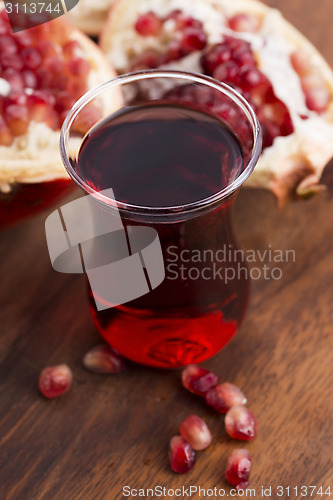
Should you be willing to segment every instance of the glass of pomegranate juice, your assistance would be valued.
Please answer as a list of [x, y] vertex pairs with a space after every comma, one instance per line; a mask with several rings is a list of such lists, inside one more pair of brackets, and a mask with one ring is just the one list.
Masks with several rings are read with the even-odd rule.
[[[61, 137], [61, 151], [65, 166], [75, 183], [91, 196], [99, 211], [104, 214], [119, 214], [126, 234], [129, 256], [134, 252], [127, 235], [145, 228], [156, 234], [165, 275], [158, 286], [150, 283], [149, 260], [140, 259], [149, 291], [120, 304], [110, 301], [102, 292], [98, 298], [103, 307], [97, 307], [95, 291], [90, 283], [89, 290], [91, 314], [99, 332], [109, 344], [127, 358], [146, 365], [164, 368], [176, 368], [208, 359], [222, 349], [236, 332], [247, 307], [249, 291], [245, 262], [236, 246], [230, 220], [230, 212], [238, 190], [254, 169], [261, 150], [261, 131], [254, 112], [247, 102], [231, 87], [204, 76], [176, 71], [151, 70], [124, 75], [102, 85], [85, 94], [72, 109], [63, 126]], [[76, 132], [75, 121], [80, 119], [80, 130], [84, 122], [86, 133], [79, 137]], [[130, 297], [134, 287], [124, 270]], [[105, 248], [112, 260], [119, 249]], [[116, 289], [124, 284], [116, 281], [107, 284]], [[104, 282], [111, 279], [105, 272]]]

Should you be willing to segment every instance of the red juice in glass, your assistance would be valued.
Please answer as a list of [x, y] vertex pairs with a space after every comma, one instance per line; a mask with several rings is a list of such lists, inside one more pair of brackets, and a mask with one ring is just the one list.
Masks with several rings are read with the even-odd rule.
[[[238, 188], [252, 170], [257, 157], [259, 130], [254, 116], [243, 100], [227, 87], [213, 83], [209, 85], [205, 77], [168, 72], [151, 72], [148, 77], [141, 72], [131, 77], [137, 82], [136, 93], [124, 92], [125, 99], [118, 111], [95, 124], [84, 137], [75, 157], [70, 159], [69, 173], [89, 195], [112, 188], [116, 200], [103, 200], [104, 207], [117, 206], [125, 228], [129, 226], [150, 226], [156, 230], [160, 240], [165, 266], [165, 278], [159, 286], [141, 297], [118, 306], [98, 311], [90, 289], [90, 307], [92, 316], [99, 332], [111, 346], [130, 359], [143, 364], [165, 368], [174, 368], [208, 359], [222, 349], [236, 332], [247, 307], [249, 288], [244, 263], [236, 246], [230, 221], [230, 211]], [[229, 106], [240, 109], [248, 123], [237, 135], [234, 125], [221, 117], [219, 110], [224, 109], [228, 97], [230, 101]], [[175, 87], [170, 90], [156, 84], [170, 78]], [[189, 85], [195, 84], [199, 102], [194, 102]], [[151, 85], [153, 98], [148, 96]]]

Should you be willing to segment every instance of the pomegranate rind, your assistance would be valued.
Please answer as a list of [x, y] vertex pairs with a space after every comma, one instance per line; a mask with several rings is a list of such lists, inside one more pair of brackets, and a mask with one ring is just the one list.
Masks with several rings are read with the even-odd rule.
[[[26, 133], [15, 138], [10, 146], [0, 146], [0, 192], [10, 192], [12, 183], [37, 183], [69, 178], [61, 160], [59, 148], [60, 130], [53, 130], [44, 123], [31, 122]], [[85, 35], [75, 28], [62, 17], [51, 21], [56, 31], [58, 24], [62, 27], [66, 26], [69, 31], [69, 40], [76, 40], [80, 43], [86, 58], [91, 66], [87, 84], [89, 89], [116, 76], [115, 72], [108, 62], [98, 46]], [[101, 101], [100, 105], [104, 112], [111, 112], [116, 109], [121, 101], [121, 96], [119, 92], [119, 98], [111, 103]], [[4, 3], [0, 2], [0, 10]]]
[[[287, 21], [282, 16], [278, 11], [267, 6], [257, 0], [184, 0], [137, 0], [134, 5], [132, 0], [116, 0], [111, 7], [100, 38], [100, 43], [109, 60], [120, 74], [127, 71], [133, 58], [147, 49], [163, 50], [164, 38], [140, 37], [134, 28], [138, 15], [151, 10], [163, 16], [166, 10], [170, 12], [180, 7], [187, 14], [204, 22], [208, 10], [215, 13], [216, 22], [225, 21], [236, 14], [245, 13], [253, 14], [258, 17], [260, 26], [266, 26], [266, 38], [271, 30], [284, 45], [289, 55], [298, 50], [306, 51], [309, 59], [324, 82], [330, 95], [330, 100], [326, 112], [321, 114], [312, 113], [313, 120], [298, 120], [297, 129], [288, 136], [275, 138], [272, 145], [264, 150], [254, 171], [244, 186], [270, 189], [274, 193], [281, 209], [291, 198], [307, 198], [325, 188], [319, 184], [325, 166], [333, 156], [333, 73], [326, 61], [309, 41]], [[165, 66], [196, 72], [200, 71], [197, 58], [192, 54]], [[213, 23], [206, 21], [210, 45], [218, 43], [209, 27]], [[261, 70], [260, 49], [254, 51]], [[275, 77], [268, 75], [274, 87]], [[233, 36], [242, 36], [235, 32]], [[201, 17], [195, 14], [201, 12]]]

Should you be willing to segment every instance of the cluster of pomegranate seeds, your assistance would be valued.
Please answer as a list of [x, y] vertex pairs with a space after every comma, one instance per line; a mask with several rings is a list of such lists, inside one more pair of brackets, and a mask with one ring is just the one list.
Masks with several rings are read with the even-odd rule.
[[5, 9], [0, 12], [0, 62], [1, 78], [7, 81], [10, 86], [10, 92], [6, 97], [0, 96], [0, 145], [10, 145], [14, 137], [25, 134], [31, 121], [44, 122], [51, 128], [55, 130], [60, 128], [67, 113], [74, 103], [88, 88], [87, 80], [91, 68], [89, 63], [85, 58], [81, 45], [76, 41], [69, 41], [67, 27], [59, 25], [51, 32], [48, 23], [31, 29], [13, 34], [7, 16]]
[[181, 425], [180, 429], [180, 433], [183, 438], [187, 441], [194, 450], [204, 450], [211, 444], [212, 438], [211, 432], [206, 424], [202, 419], [195, 415], [191, 415], [185, 419]]
[[126, 369], [126, 365], [123, 358], [119, 354], [112, 350], [109, 346], [105, 345], [97, 345], [86, 353], [83, 359], [83, 363], [86, 369], [95, 373], [108, 374], [122, 373]]
[[181, 436], [177, 435], [172, 437], [169, 444], [169, 459], [171, 467], [174, 472], [181, 473], [185, 473], [192, 469], [194, 465], [196, 460], [196, 456], [194, 450], [186, 440]]
[[211, 444], [212, 438], [210, 431], [206, 424], [202, 419], [195, 415], [191, 415], [182, 422], [180, 429], [180, 434], [172, 437], [169, 444], [169, 459], [172, 470], [178, 473], [185, 473], [192, 469], [196, 461], [196, 455], [194, 450], [204, 450]]
[[72, 373], [69, 367], [65, 364], [55, 366], [47, 367], [40, 372], [39, 381], [39, 389], [42, 394], [47, 398], [53, 398], [58, 397], [67, 392], [71, 386], [72, 380]]
[[307, 52], [303, 50], [299, 50], [291, 54], [290, 58], [293, 66], [300, 78], [302, 87], [305, 97], [307, 108], [318, 113], [324, 112], [327, 110], [330, 99], [329, 91], [323, 78], [318, 73], [317, 69], [311, 62]]
[[236, 386], [230, 383], [224, 383], [218, 385], [207, 392], [205, 396], [206, 403], [214, 408], [214, 409], [223, 414], [227, 413], [230, 408], [236, 405], [246, 405], [247, 400], [241, 390]]
[[191, 392], [196, 394], [203, 397], [206, 393], [208, 391], [219, 383], [219, 377], [214, 373], [207, 370], [196, 365], [188, 365], [182, 372], [182, 383], [185, 388]]
[[251, 441], [256, 437], [257, 433], [257, 421], [255, 417], [251, 411], [241, 404], [236, 406], [232, 406], [226, 414], [225, 419], [225, 426], [226, 430], [230, 437], [240, 440], [247, 441]]
[[276, 136], [285, 136], [291, 134], [293, 131], [292, 121], [288, 110], [282, 101], [276, 98], [271, 84], [268, 78], [258, 69], [256, 61], [249, 43], [243, 40], [229, 36], [225, 36], [223, 41], [219, 44], [209, 49], [201, 58], [201, 66], [206, 74], [233, 87], [245, 97], [256, 111], [263, 130], [263, 147], [268, 147], [272, 145], [273, 141]]
[[[182, 11], [177, 9], [170, 12], [167, 16], [162, 18], [157, 16], [154, 12], [149, 11], [139, 16], [135, 24], [135, 29], [140, 36], [159, 36], [164, 28], [165, 23], [174, 22], [174, 32], [169, 42], [165, 53], [161, 53], [153, 49], [148, 49], [145, 51], [133, 61], [131, 69], [134, 70], [147, 68], [152, 69], [162, 65], [179, 59], [195, 51], [199, 51], [205, 48], [207, 43], [207, 37], [204, 31], [202, 22], [189, 16], [185, 15]], [[168, 33], [166, 30], [163, 36], [168, 37]]]
[[229, 483], [237, 487], [238, 490], [247, 488], [249, 484], [249, 479], [251, 468], [251, 460], [250, 453], [245, 449], [237, 449], [232, 452], [228, 459], [225, 475]]

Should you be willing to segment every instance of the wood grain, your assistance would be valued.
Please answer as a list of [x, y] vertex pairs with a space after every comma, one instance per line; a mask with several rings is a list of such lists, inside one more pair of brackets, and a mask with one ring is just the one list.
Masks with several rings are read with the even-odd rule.
[[[132, 365], [123, 375], [106, 377], [89, 374], [82, 368], [81, 359], [86, 350], [100, 341], [89, 316], [83, 277], [59, 274], [51, 270], [44, 235], [45, 214], [1, 234], [0, 253], [1, 271], [0, 406], [0, 500], [111, 500], [123, 498], [122, 487], [145, 488], [161, 485], [170, 488], [195, 485], [205, 488], [228, 488], [223, 478], [227, 455], [239, 444], [226, 437], [222, 417], [207, 409], [200, 399], [185, 392], [181, 386], [179, 371], [165, 372]], [[260, 499], [260, 487], [316, 485], [331, 486], [333, 495], [332, 459], [333, 439], [332, 371], [333, 287], [333, 165], [325, 171], [324, 179], [329, 188], [326, 193], [306, 202], [292, 203], [282, 212], [278, 212], [270, 192], [243, 189], [238, 199], [234, 217], [239, 239], [245, 248], [264, 249], [269, 245], [274, 249], [295, 249], [297, 262], [282, 263], [283, 277], [280, 281], [254, 281], [249, 313], [238, 334], [221, 353], [204, 365], [245, 389], [250, 407], [258, 417], [260, 429], [257, 439], [247, 446], [253, 456], [252, 486]], [[176, 433], [182, 420], [191, 413], [197, 414], [206, 420], [214, 435], [214, 443], [206, 452], [199, 453], [196, 467], [187, 475], [176, 475], [170, 471], [167, 458], [168, 439]], [[333, 16], [332, 0], [269, 0], [269, 4], [277, 7], [310, 38], [333, 64], [331, 21]], [[37, 389], [38, 374], [44, 366], [65, 361], [73, 368], [75, 380], [72, 390], [59, 400], [48, 401], [39, 396]], [[292, 493], [281, 498], [301, 498]], [[209, 498], [198, 494], [191, 498]], [[312, 498], [330, 498], [316, 494]], [[279, 498], [275, 492], [270, 498]]]

